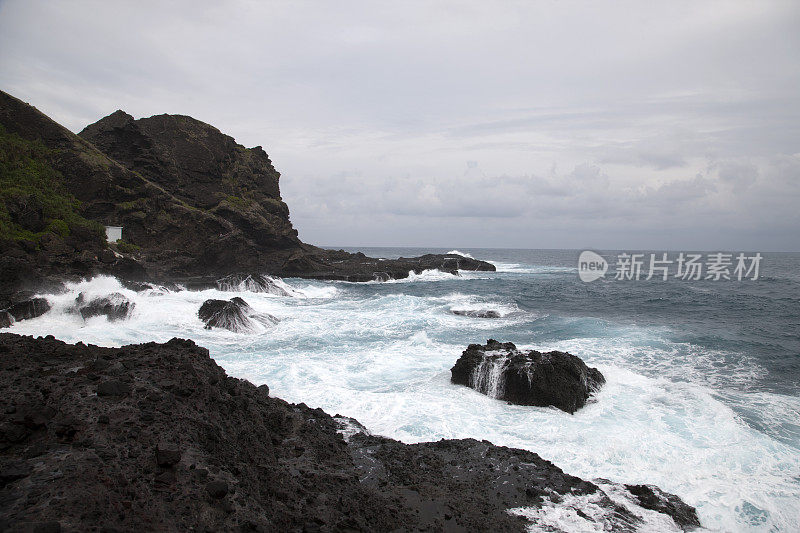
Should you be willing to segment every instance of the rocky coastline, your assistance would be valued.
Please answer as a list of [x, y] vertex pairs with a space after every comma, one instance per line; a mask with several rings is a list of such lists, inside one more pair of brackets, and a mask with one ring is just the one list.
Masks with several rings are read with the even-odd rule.
[[[212, 126], [185, 115], [161, 115], [138, 120], [119, 110], [74, 134], [28, 104], [0, 90], [0, 132], [13, 160], [9, 170], [10, 174], [26, 166], [46, 174], [51, 183], [34, 182], [3, 191], [0, 206], [9, 223], [0, 227], [0, 310], [27, 299], [38, 290], [56, 288], [63, 282], [107, 273], [127, 282], [179, 283], [191, 288], [210, 288], [227, 275], [255, 274], [357, 282], [397, 280], [432, 268], [455, 274], [460, 270], [496, 270], [493, 264], [453, 254], [435, 254], [412, 258], [386, 259], [370, 258], [360, 253], [324, 249], [302, 242], [290, 220], [289, 209], [280, 195], [279, 174], [262, 147], [246, 148]], [[102, 226], [123, 226], [123, 242], [105, 243]], [[48, 207], [55, 203], [63, 207], [58, 213]]]
[[[563, 507], [588, 524], [619, 532], [656, 527], [689, 530], [699, 525], [695, 510], [676, 497], [650, 485], [628, 485], [570, 476], [536, 454], [470, 439], [408, 444], [370, 434], [356, 421], [271, 397], [268, 388], [227, 376], [205, 349], [185, 340], [105, 348], [0, 332], [0, 531], [126, 531], [161, 530], [240, 531], [522, 531], [540, 524], [548, 510]], [[114, 276], [127, 288], [138, 291], [155, 286], [287, 293], [271, 276], [381, 283], [434, 269], [449, 273], [496, 270], [493, 264], [456, 254], [432, 254], [411, 258], [386, 259], [315, 247], [300, 241], [279, 190], [279, 174], [262, 147], [246, 148], [212, 126], [185, 115], [161, 115], [138, 120], [118, 110], [75, 135], [29, 105], [0, 90], [0, 147], [4, 150], [0, 223], [0, 328], [47, 313], [50, 304], [35, 294], [59, 290], [63, 283], [102, 274]], [[197, 312], [207, 327], [242, 332], [278, 319], [255, 311], [239, 297], [228, 300], [207, 300]], [[80, 294], [68, 310], [85, 318], [103, 315], [110, 321], [127, 319], [134, 304], [118, 292], [88, 299]], [[518, 403], [558, 406], [571, 413], [582, 405], [594, 385], [578, 400]], [[122, 226], [124, 241], [107, 243], [102, 226]], [[486, 355], [472, 345], [473, 357], [460, 374], [469, 375]], [[477, 318], [500, 318], [495, 310], [473, 314]]]
[[157, 530], [246, 531], [523, 531], [537, 524], [537, 512], [565, 502], [588, 523], [619, 531], [635, 531], [648, 523], [688, 530], [699, 525], [694, 509], [654, 486], [614, 484], [605, 480], [585, 480], [570, 475], [534, 453], [470, 439], [408, 444], [369, 434], [355, 421], [271, 397], [268, 388], [227, 376], [203, 348], [186, 339], [109, 348], [0, 333], [0, 376], [3, 419], [0, 425], [0, 531], [128, 531]]

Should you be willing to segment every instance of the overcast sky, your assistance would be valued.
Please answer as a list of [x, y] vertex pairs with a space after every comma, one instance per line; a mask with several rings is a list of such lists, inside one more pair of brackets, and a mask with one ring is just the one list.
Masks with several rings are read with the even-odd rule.
[[281, 189], [302, 240], [321, 245], [400, 245], [460, 247], [800, 250], [800, 1], [526, 2], [247, 2], [157, 2], [0, 0], [0, 88], [34, 105], [75, 132], [119, 108], [138, 118], [163, 113], [187, 114], [214, 125], [248, 147], [263, 145], [282, 174]]

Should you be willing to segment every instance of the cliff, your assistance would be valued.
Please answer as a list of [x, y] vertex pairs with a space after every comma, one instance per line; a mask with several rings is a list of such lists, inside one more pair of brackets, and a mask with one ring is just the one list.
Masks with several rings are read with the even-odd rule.
[[[4, 307], [17, 291], [62, 278], [104, 272], [131, 280], [174, 281], [208, 284], [225, 275], [244, 272], [267, 273], [274, 275], [357, 281], [406, 277], [408, 272], [436, 268], [455, 273], [458, 269], [495, 270], [491, 264], [457, 256], [434, 255], [407, 259], [380, 261], [357, 254], [324, 250], [301, 242], [290, 220], [289, 209], [280, 196], [279, 175], [262, 147], [245, 148], [212, 126], [183, 115], [161, 115], [138, 120], [118, 110], [75, 135], [29, 105], [0, 90], [0, 127], [17, 142], [36, 144], [39, 163], [57, 178], [39, 180], [39, 192], [58, 189], [72, 206], [74, 216], [95, 224], [123, 226], [123, 242], [108, 247], [96, 233], [68, 239], [49, 228], [33, 227], [25, 217], [18, 217], [13, 232], [0, 224], [0, 249], [8, 259], [3, 264], [5, 276], [0, 286], [0, 308]], [[14, 201], [3, 198], [4, 206], [13, 208]]]

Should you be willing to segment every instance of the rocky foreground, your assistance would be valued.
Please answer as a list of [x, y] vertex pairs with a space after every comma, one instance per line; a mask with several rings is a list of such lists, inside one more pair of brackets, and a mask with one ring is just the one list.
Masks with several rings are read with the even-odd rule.
[[230, 377], [209, 357], [208, 351], [190, 341], [174, 339], [165, 344], [150, 343], [113, 349], [69, 344], [53, 339], [0, 334], [0, 531], [130, 531], [157, 530], [240, 531], [522, 531], [530, 525], [547, 524], [546, 510], [570, 503], [561, 512], [573, 513], [575, 520], [597, 523], [606, 530], [633, 531], [645, 523], [687, 529], [699, 525], [694, 509], [656, 487], [586, 481], [567, 474], [534, 453], [469, 439], [406, 445], [390, 439], [366, 434], [357, 422], [270, 397], [268, 388]]

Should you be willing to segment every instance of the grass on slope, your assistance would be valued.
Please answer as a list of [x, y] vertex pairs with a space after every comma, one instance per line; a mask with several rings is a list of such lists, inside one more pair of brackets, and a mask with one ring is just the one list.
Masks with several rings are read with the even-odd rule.
[[53, 233], [65, 238], [78, 229], [87, 230], [101, 238], [104, 232], [103, 226], [97, 222], [88, 220], [79, 214], [80, 203], [65, 190], [61, 174], [52, 168], [47, 161], [53, 152], [38, 141], [28, 141], [13, 133], [9, 133], [0, 124], [0, 240], [27, 240], [38, 242], [45, 233]]

